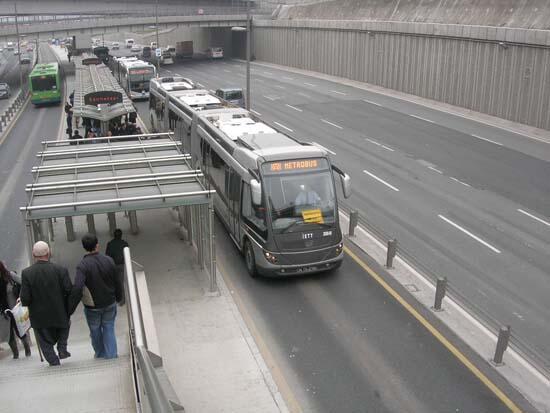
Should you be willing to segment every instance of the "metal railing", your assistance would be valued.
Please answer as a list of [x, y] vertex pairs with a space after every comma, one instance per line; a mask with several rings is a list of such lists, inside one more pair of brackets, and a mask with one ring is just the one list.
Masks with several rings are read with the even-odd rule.
[[133, 371], [135, 378], [137, 411], [142, 412], [148, 411], [158, 413], [173, 413], [174, 410], [170, 401], [164, 391], [156, 372], [148, 350], [141, 307], [134, 270], [129, 248], [127, 246], [124, 250], [125, 272], [125, 287], [127, 299], [128, 322], [130, 329], [130, 336], [131, 350], [133, 361]]

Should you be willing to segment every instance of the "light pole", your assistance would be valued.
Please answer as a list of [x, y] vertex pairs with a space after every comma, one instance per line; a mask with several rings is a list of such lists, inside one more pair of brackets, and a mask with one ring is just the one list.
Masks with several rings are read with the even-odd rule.
[[15, 15], [15, 24], [16, 28], [17, 44], [18, 55], [19, 67], [19, 72], [20, 88], [22, 92], [23, 90], [23, 76], [21, 63], [21, 59], [20, 40], [18, 26], [18, 17], [17, 6], [17, 2], [14, 3]]
[[250, 61], [251, 55], [250, 57], [251, 41], [251, 30], [250, 7], [250, 0], [246, 0], [247, 2], [247, 24], [246, 47], [246, 101], [245, 105], [247, 110], [250, 110]]
[[[158, 16], [158, 5], [159, 1], [157, 0], [156, 1], [156, 49], [160, 48], [159, 39], [159, 35]], [[160, 62], [161, 56], [157, 55], [157, 50], [155, 50], [156, 59], [157, 63], [157, 79], [159, 76], [160, 66]]]

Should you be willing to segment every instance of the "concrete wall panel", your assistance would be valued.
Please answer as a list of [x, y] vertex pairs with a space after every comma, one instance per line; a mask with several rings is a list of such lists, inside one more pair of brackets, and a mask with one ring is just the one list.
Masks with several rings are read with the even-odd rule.
[[[261, 24], [254, 27], [255, 47], [255, 57], [260, 60], [323, 73], [369, 83], [470, 109], [550, 130], [550, 75], [547, 69], [550, 62], [550, 49], [533, 45], [509, 44], [503, 45], [493, 42], [474, 40], [466, 37], [448, 38], [403, 33], [381, 32], [368, 32], [364, 30], [343, 30], [340, 25], [328, 30], [322, 22], [313, 21], [300, 26], [300, 22], [290, 22], [270, 24]], [[502, 34], [495, 30], [495, 36], [506, 36], [506, 30], [500, 29]], [[466, 36], [465, 30], [460, 30], [460, 36]], [[472, 27], [471, 35], [476, 36]]]

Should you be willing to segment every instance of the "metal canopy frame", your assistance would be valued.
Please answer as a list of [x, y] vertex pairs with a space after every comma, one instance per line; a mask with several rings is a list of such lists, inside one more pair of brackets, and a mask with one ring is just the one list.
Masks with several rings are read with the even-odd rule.
[[[77, 57], [76, 68], [76, 76], [74, 98], [73, 114], [80, 117], [94, 119], [105, 122], [117, 117], [129, 114], [136, 111], [132, 103], [107, 66], [103, 64], [93, 65], [82, 65], [81, 59]], [[101, 91], [114, 91], [122, 93], [122, 103], [118, 103], [113, 105], [86, 105], [84, 99], [87, 94]]]
[[110, 230], [116, 225], [115, 212], [128, 212], [131, 229], [137, 233], [137, 210], [172, 208], [177, 210], [182, 236], [196, 246], [198, 261], [201, 267], [209, 269], [211, 290], [217, 290], [215, 278], [215, 257], [213, 215], [213, 191], [205, 186], [203, 173], [189, 165], [190, 155], [181, 152], [181, 143], [175, 140], [172, 133], [150, 134], [97, 138], [92, 140], [86, 139], [74, 140], [42, 141], [43, 150], [37, 153], [38, 164], [31, 169], [35, 181], [24, 188], [28, 198], [27, 206], [19, 208], [27, 225], [27, 235], [30, 251], [35, 240], [54, 241], [53, 219], [64, 217], [69, 242], [75, 239], [72, 216], [87, 216], [88, 232], [95, 232], [94, 215], [107, 214]]

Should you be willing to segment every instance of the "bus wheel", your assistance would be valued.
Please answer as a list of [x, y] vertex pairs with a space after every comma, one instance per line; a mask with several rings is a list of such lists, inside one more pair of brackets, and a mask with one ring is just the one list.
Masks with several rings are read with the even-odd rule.
[[244, 251], [245, 259], [247, 270], [249, 274], [252, 278], [256, 278], [258, 275], [255, 260], [253, 248], [249, 240], [245, 241]]

